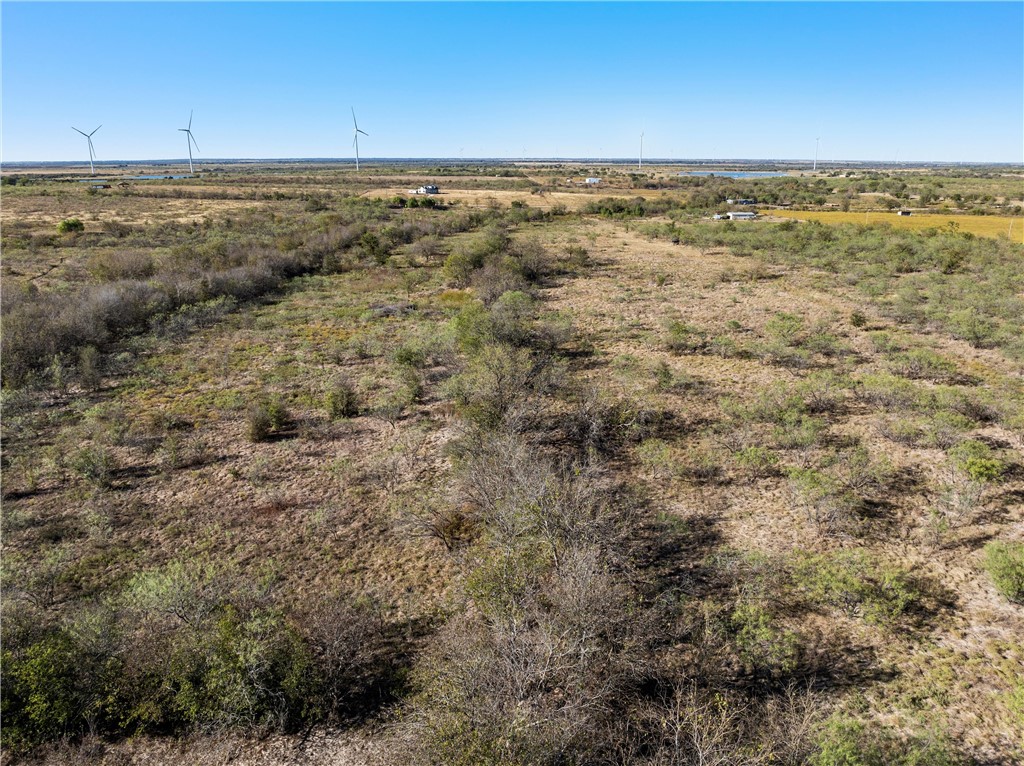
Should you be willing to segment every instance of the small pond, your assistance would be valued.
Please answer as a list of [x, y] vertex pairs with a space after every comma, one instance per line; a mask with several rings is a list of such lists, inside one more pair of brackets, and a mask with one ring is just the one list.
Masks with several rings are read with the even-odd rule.
[[686, 176], [703, 177], [710, 176], [734, 178], [750, 178], [775, 177], [788, 176], [787, 172], [761, 171], [685, 171], [678, 174], [681, 176]]

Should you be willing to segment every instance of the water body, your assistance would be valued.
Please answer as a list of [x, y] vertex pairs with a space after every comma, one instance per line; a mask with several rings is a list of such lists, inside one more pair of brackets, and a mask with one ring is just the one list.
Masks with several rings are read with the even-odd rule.
[[176, 179], [190, 178], [194, 176], [187, 174], [181, 175], [142, 175], [127, 177], [130, 180], [153, 180]]
[[[163, 175], [156, 174], [152, 175], [144, 175], [120, 177], [113, 181], [134, 180], [155, 180], [192, 178], [193, 176], [188, 174], [180, 175]], [[112, 179], [92, 178], [87, 179], [77, 179], [81, 183], [92, 183], [96, 184], [105, 183], [111, 183]]]
[[681, 176], [703, 177], [710, 176], [734, 178], [750, 178], [773, 177], [788, 176], [787, 172], [761, 171], [686, 171], [678, 173]]

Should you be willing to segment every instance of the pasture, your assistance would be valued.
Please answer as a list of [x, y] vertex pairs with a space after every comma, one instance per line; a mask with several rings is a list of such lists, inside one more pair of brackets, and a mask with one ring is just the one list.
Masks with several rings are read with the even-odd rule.
[[[1024, 538], [1024, 253], [1008, 216], [866, 213], [819, 209], [845, 193], [845, 179], [677, 180], [676, 169], [573, 166], [401, 167], [209, 167], [191, 179], [148, 181], [92, 192], [65, 173], [25, 173], [3, 188], [3, 579], [4, 751], [25, 762], [243, 762], [663, 764], [702, 758], [744, 764], [752, 751], [780, 763], [975, 763], [1010, 764], [1024, 758]], [[709, 220], [737, 194], [789, 195], [811, 207], [744, 224]], [[602, 189], [568, 186], [564, 179], [602, 172]], [[972, 195], [995, 189], [981, 171], [967, 178]], [[430, 201], [406, 191], [428, 181], [442, 188]], [[951, 196], [960, 180], [930, 172]]]

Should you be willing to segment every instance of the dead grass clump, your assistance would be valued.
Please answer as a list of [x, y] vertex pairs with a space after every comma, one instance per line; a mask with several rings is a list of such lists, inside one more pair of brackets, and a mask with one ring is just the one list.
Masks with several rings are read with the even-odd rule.
[[666, 420], [664, 411], [637, 397], [611, 398], [593, 388], [578, 399], [572, 409], [561, 418], [566, 438], [574, 445], [579, 454], [615, 452], [628, 444], [634, 444], [655, 436]]
[[292, 619], [307, 648], [312, 665], [311, 672], [316, 679], [316, 694], [328, 717], [335, 720], [360, 719], [388, 702], [401, 683], [397, 661], [402, 656], [385, 617], [383, 606], [371, 597], [345, 592], [315, 599], [293, 614]]
[[145, 279], [154, 275], [158, 267], [152, 254], [144, 251], [122, 250], [96, 253], [90, 259], [87, 267], [94, 280], [101, 282], [108, 282], [129, 279]]

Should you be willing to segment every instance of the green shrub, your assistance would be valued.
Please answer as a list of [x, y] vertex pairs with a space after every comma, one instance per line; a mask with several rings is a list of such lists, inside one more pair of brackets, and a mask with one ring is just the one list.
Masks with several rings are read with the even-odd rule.
[[809, 468], [790, 468], [787, 473], [791, 490], [798, 504], [804, 508], [810, 520], [827, 532], [847, 532], [856, 520], [863, 502], [852, 492], [846, 489], [837, 478], [821, 471]]
[[840, 715], [834, 715], [820, 727], [814, 754], [808, 760], [809, 766], [956, 766], [964, 762], [949, 739], [941, 735], [915, 736], [904, 739], [876, 724], [870, 727], [861, 721]]
[[973, 347], [986, 347], [993, 344], [997, 335], [997, 325], [989, 318], [981, 314], [977, 308], [971, 308], [952, 312], [947, 319], [947, 325], [951, 333], [955, 337], [967, 340]]
[[723, 475], [722, 457], [717, 450], [705, 444], [697, 444], [686, 449], [681, 456], [678, 468], [680, 475], [698, 484], [713, 483]]
[[774, 427], [772, 434], [776, 444], [780, 449], [809, 450], [815, 447], [821, 440], [827, 428], [825, 421], [822, 419], [792, 412], [784, 413], [785, 417], [783, 422]]
[[816, 353], [826, 357], [835, 357], [844, 355], [849, 353], [849, 349], [835, 334], [824, 331], [811, 332], [800, 345], [808, 351]]
[[793, 387], [782, 382], [760, 389], [755, 398], [747, 402], [741, 402], [730, 397], [723, 397], [718, 404], [729, 418], [741, 422], [764, 422], [782, 424], [798, 419], [806, 410], [803, 398]]
[[281, 433], [291, 425], [291, 416], [281, 399], [277, 397], [265, 397], [253, 404], [249, 409], [247, 416], [247, 433], [251, 442], [264, 442]]
[[905, 350], [905, 343], [902, 335], [898, 335], [894, 336], [891, 332], [885, 331], [875, 331], [869, 333], [868, 337], [874, 349], [878, 352], [887, 356], [895, 355]]
[[844, 392], [852, 383], [844, 376], [838, 375], [831, 370], [813, 372], [796, 385], [796, 394], [802, 398], [804, 406], [807, 412], [813, 414], [834, 413], [841, 407], [844, 397]]
[[416, 368], [409, 366], [401, 366], [398, 371], [398, 387], [399, 395], [407, 401], [408, 406], [421, 401], [425, 391], [422, 378], [420, 373]]
[[83, 222], [77, 218], [70, 218], [60, 221], [57, 225], [57, 231], [62, 234], [67, 233], [75, 233], [84, 231], [85, 227]]
[[456, 286], [463, 287], [468, 285], [474, 271], [481, 268], [488, 257], [502, 252], [508, 247], [509, 241], [508, 233], [496, 226], [459, 244], [445, 260], [443, 269], [446, 279]]
[[99, 389], [102, 382], [102, 375], [100, 367], [101, 359], [99, 351], [93, 346], [85, 346], [79, 350], [76, 371], [79, 382], [83, 389], [94, 391]]
[[995, 541], [987, 544], [983, 550], [984, 555], [983, 565], [999, 592], [1011, 602], [1024, 604], [1024, 543], [1012, 543]]
[[526, 293], [519, 291], [510, 291], [504, 293], [495, 301], [490, 310], [490, 330], [494, 338], [500, 342], [515, 346], [523, 346], [528, 345], [531, 335], [531, 325], [535, 313], [534, 300]]
[[711, 354], [725, 358], [735, 358], [743, 356], [746, 352], [741, 347], [733, 338], [725, 335], [720, 335], [712, 337], [708, 340], [706, 345], [707, 351]]
[[995, 481], [1002, 475], [1006, 468], [1005, 462], [995, 456], [991, 448], [984, 443], [977, 440], [965, 440], [950, 450], [949, 454], [955, 465], [975, 481], [989, 482]]
[[449, 325], [459, 347], [465, 352], [475, 352], [493, 340], [493, 333], [490, 313], [481, 302], [475, 300], [462, 306], [456, 315], [451, 319]]
[[528, 349], [486, 344], [470, 361], [465, 371], [450, 379], [448, 389], [461, 413], [471, 422], [485, 428], [495, 428], [503, 424], [515, 430], [519, 422], [529, 414], [526, 405], [540, 386], [544, 386], [543, 365], [537, 363]]
[[734, 458], [738, 466], [754, 477], [761, 478], [775, 475], [778, 471], [780, 461], [778, 455], [768, 448], [756, 446], [749, 446], [734, 453]]
[[971, 428], [973, 424], [970, 419], [956, 412], [940, 410], [932, 415], [925, 423], [924, 430], [925, 444], [942, 449], [947, 449], [960, 442], [963, 434]]
[[84, 446], [75, 452], [69, 463], [72, 470], [98, 487], [110, 487], [117, 465], [114, 456], [108, 447], [94, 444]]
[[919, 388], [909, 381], [901, 377], [885, 373], [864, 375], [857, 380], [855, 391], [860, 398], [869, 403], [895, 410], [915, 409], [922, 403], [923, 395]]
[[3, 653], [3, 666], [5, 681], [3, 687], [3, 703], [4, 725], [2, 731], [2, 740], [5, 746], [17, 752], [26, 750], [41, 743], [57, 739], [80, 728], [84, 722], [81, 717], [83, 702], [78, 675], [79, 659], [72, 640], [63, 632], [56, 632], [31, 645], [19, 656], [5, 649]]
[[674, 379], [672, 368], [663, 359], [660, 361], [655, 369], [654, 376], [655, 381], [654, 386], [655, 390], [664, 392], [673, 389]]
[[796, 666], [800, 645], [799, 637], [795, 632], [781, 628], [769, 611], [760, 605], [746, 602], [738, 604], [730, 616], [730, 626], [738, 655], [748, 673], [783, 674], [792, 671]]
[[884, 421], [879, 427], [880, 434], [889, 440], [906, 445], [916, 445], [923, 440], [922, 428], [915, 418], [897, 418]]
[[708, 343], [706, 334], [695, 327], [679, 321], [672, 321], [666, 326], [667, 336], [665, 343], [668, 350], [680, 354], [700, 352], [707, 347]]
[[313, 680], [309, 671], [310, 658], [299, 637], [285, 622], [279, 611], [259, 608], [248, 615], [228, 606], [213, 626], [211, 653], [202, 680], [201, 702], [196, 712], [197, 722], [251, 728], [271, 726], [286, 728], [301, 720], [302, 701], [313, 696]]
[[936, 386], [933, 391], [935, 407], [941, 409], [948, 409], [964, 417], [976, 422], [997, 422], [1003, 419], [1009, 400], [1005, 398], [999, 398], [990, 391], [984, 390], [966, 390], [953, 386]]
[[892, 356], [889, 363], [890, 369], [895, 373], [907, 378], [940, 381], [949, 379], [957, 375], [957, 367], [952, 361], [929, 349], [918, 348]]
[[340, 380], [335, 382], [325, 396], [325, 405], [329, 416], [332, 420], [356, 417], [359, 413], [360, 408], [359, 397], [355, 388], [348, 380]]
[[778, 312], [766, 323], [765, 330], [769, 337], [782, 344], [788, 346], [798, 345], [804, 330], [804, 321], [802, 317], [784, 312]]
[[427, 353], [422, 347], [409, 343], [405, 343], [396, 348], [393, 354], [393, 358], [396, 364], [403, 366], [407, 366], [417, 368], [425, 366], [427, 361]]
[[637, 459], [644, 468], [652, 473], [655, 478], [665, 478], [671, 474], [674, 460], [673, 451], [669, 443], [661, 439], [652, 438], [643, 440], [636, 448], [635, 454]]
[[868, 622], [892, 627], [922, 596], [904, 569], [881, 565], [865, 550], [851, 549], [828, 554], [797, 553], [793, 569], [794, 584], [813, 603], [837, 607], [852, 614], [858, 614]]
[[860, 495], [883, 489], [892, 479], [894, 472], [892, 464], [885, 456], [873, 457], [868, 449], [861, 445], [835, 455], [832, 471], [845, 488]]

